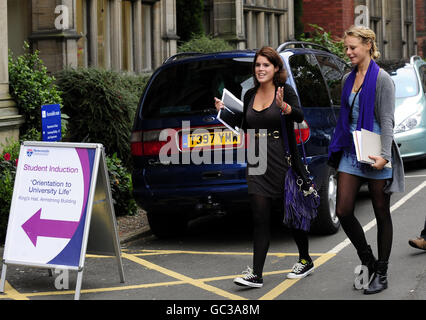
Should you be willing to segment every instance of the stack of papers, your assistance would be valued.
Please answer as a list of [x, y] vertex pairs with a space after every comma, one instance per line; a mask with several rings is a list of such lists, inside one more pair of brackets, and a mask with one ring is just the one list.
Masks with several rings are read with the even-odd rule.
[[238, 134], [242, 124], [243, 116], [243, 102], [237, 98], [229, 91], [225, 88], [223, 91], [222, 99], [220, 100], [224, 103], [224, 108], [220, 110], [216, 118], [236, 134]]
[[[381, 139], [380, 135], [365, 129], [361, 129], [361, 131], [357, 130], [353, 132], [353, 138], [356, 152], [357, 160], [362, 163], [373, 164], [375, 161], [369, 158], [369, 156], [379, 156], [381, 153]], [[391, 162], [389, 162], [384, 166], [387, 168], [391, 168]]]

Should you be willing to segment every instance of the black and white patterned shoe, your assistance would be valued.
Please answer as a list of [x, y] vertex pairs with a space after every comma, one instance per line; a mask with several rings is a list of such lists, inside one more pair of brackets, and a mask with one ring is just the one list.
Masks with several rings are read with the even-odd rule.
[[314, 269], [314, 265], [312, 261], [308, 261], [304, 259], [300, 259], [293, 267], [292, 270], [293, 271], [288, 274], [287, 273], [287, 278], [292, 279], [296, 279], [303, 278], [310, 274]]
[[233, 280], [237, 285], [250, 287], [259, 288], [263, 286], [263, 278], [260, 277], [254, 274], [252, 269], [250, 267], [246, 267], [248, 268], [242, 273], [244, 277], [238, 277]]

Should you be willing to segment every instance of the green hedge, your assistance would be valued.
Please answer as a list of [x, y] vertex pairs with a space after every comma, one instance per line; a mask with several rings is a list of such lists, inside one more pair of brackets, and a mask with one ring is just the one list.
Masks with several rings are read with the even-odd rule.
[[309, 24], [310, 27], [314, 28], [314, 30], [311, 37], [307, 38], [305, 34], [301, 35], [299, 39], [301, 41], [305, 41], [315, 43], [323, 46], [327, 48], [331, 52], [342, 58], [343, 60], [348, 61], [349, 60], [345, 53], [343, 40], [337, 40], [332, 36], [331, 32], [327, 32], [321, 27], [315, 24]]
[[58, 85], [62, 92], [63, 104], [63, 110], [70, 117], [65, 140], [80, 142], [94, 142], [103, 144], [108, 155], [117, 154], [118, 158], [122, 159], [126, 167], [131, 167], [130, 142], [130, 135], [137, 106], [144, 87], [148, 79], [147, 75], [138, 76], [122, 74], [107, 70], [91, 68], [87, 69], [66, 69], [57, 74]]
[[58, 89], [55, 83], [55, 78], [47, 73], [47, 69], [44, 65], [43, 61], [39, 58], [39, 52], [30, 53], [29, 45], [25, 41], [24, 46], [25, 53], [15, 58], [10, 50], [8, 59], [9, 75], [9, 90], [11, 95], [16, 102], [19, 113], [24, 116], [25, 122], [20, 129], [20, 134], [26, 134], [30, 130], [41, 130], [41, 114], [40, 109], [42, 105], [51, 104], [62, 104], [61, 93]]
[[14, 142], [4, 147], [3, 151], [0, 155], [0, 223], [0, 243], [2, 243], [5, 238], [7, 228], [9, 213], [13, 192], [13, 190], [16, 172], [17, 161], [19, 153], [19, 149], [20, 145], [19, 142]]
[[137, 206], [132, 193], [133, 189], [131, 175], [128, 169], [123, 165], [122, 161], [118, 158], [115, 152], [111, 157], [107, 156], [106, 159], [109, 175], [110, 184], [114, 206], [115, 216], [132, 215], [136, 214]]
[[225, 51], [228, 51], [236, 49], [233, 46], [223, 39], [219, 38], [213, 38], [212, 36], [208, 36], [203, 34], [201, 35], [197, 35], [193, 34], [192, 39], [182, 44], [178, 48], [178, 52], [196, 52], [205, 53]]

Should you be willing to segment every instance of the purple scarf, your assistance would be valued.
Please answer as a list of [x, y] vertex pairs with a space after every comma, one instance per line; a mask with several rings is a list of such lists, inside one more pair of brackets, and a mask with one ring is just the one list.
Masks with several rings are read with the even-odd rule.
[[[349, 117], [350, 109], [349, 99], [355, 79], [357, 70], [359, 68], [355, 67], [346, 80], [342, 93], [341, 100], [341, 108], [339, 117], [335, 131], [329, 147], [329, 159], [332, 153], [337, 153], [349, 147], [353, 149], [353, 138], [350, 129]], [[357, 124], [357, 130], [361, 130], [362, 128], [373, 132], [374, 114], [375, 104], [376, 84], [377, 79], [380, 68], [375, 62], [374, 60], [371, 60], [368, 70], [366, 74], [361, 92], [359, 94], [359, 116]]]

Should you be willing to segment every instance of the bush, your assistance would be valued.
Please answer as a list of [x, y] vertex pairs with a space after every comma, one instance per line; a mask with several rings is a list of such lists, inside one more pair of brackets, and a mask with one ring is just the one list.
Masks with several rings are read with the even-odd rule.
[[39, 52], [29, 53], [29, 44], [25, 42], [24, 47], [25, 53], [14, 60], [11, 50], [9, 53], [8, 61], [9, 67], [9, 90], [11, 95], [16, 102], [19, 113], [24, 116], [25, 122], [20, 129], [21, 134], [25, 134], [30, 129], [34, 129], [41, 130], [41, 106], [48, 104], [62, 104], [61, 94], [54, 82], [56, 78], [48, 75], [47, 70], [39, 56]]
[[337, 40], [332, 38], [331, 32], [325, 32], [324, 28], [321, 27], [315, 24], [309, 24], [310, 27], [314, 28], [314, 33], [313, 31], [312, 37], [306, 38], [306, 34], [304, 34], [300, 37], [300, 41], [305, 41], [315, 43], [323, 46], [327, 48], [331, 52], [335, 54], [346, 61], [350, 61], [349, 60], [345, 53], [343, 40]]
[[228, 51], [236, 49], [223, 39], [217, 38], [213, 38], [212, 36], [208, 36], [204, 35], [194, 35], [190, 41], [184, 43], [178, 47], [178, 53], [185, 52], [193, 52], [208, 53], [213, 52]]
[[110, 157], [106, 156], [106, 161], [108, 169], [113, 201], [115, 214], [116, 216], [127, 215], [132, 215], [136, 213], [137, 206], [132, 193], [133, 188], [132, 187], [131, 175], [127, 169], [123, 166], [122, 161], [118, 158], [116, 152]]
[[8, 220], [13, 191], [16, 172], [17, 161], [19, 154], [19, 150], [20, 146], [19, 142], [15, 142], [5, 147], [3, 151], [0, 155], [0, 223], [0, 243], [2, 243], [5, 238], [7, 229]]
[[125, 75], [112, 71], [92, 68], [86, 69], [69, 69], [62, 70], [58, 75], [58, 85], [63, 93], [63, 108], [69, 117], [66, 141], [103, 143], [108, 156], [116, 152], [119, 157], [127, 167], [131, 167], [130, 144], [129, 139], [138, 102], [148, 78], [146, 75], [139, 76]]

